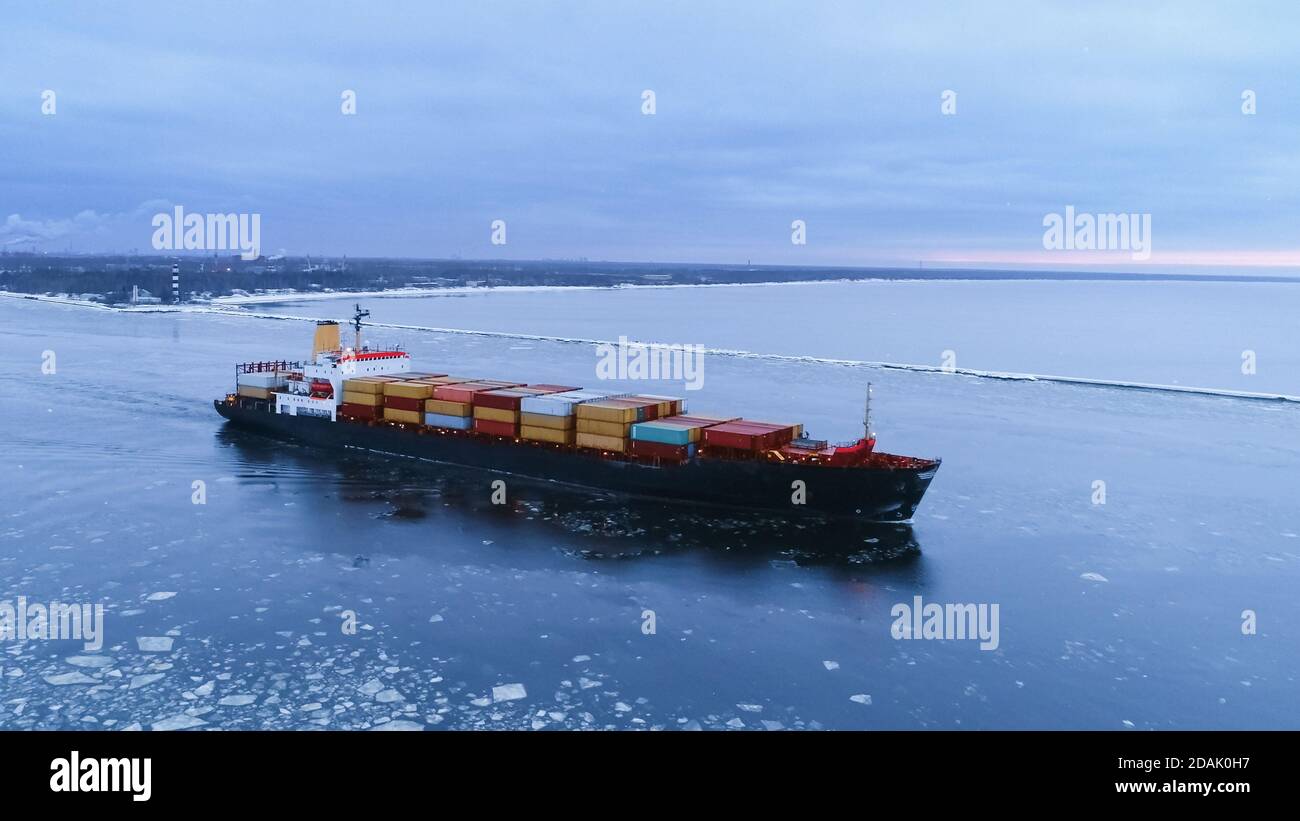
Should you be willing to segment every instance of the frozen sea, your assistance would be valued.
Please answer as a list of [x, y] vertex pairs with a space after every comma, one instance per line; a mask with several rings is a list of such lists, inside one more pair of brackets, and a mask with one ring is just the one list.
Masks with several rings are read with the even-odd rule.
[[[829, 526], [670, 508], [511, 482], [509, 505], [490, 505], [488, 476], [289, 446], [225, 427], [210, 402], [231, 388], [235, 361], [306, 356], [310, 323], [211, 313], [127, 313], [0, 298], [0, 415], [8, 458], [0, 479], [0, 599], [104, 604], [106, 640], [98, 653], [71, 641], [0, 641], [0, 728], [698, 728], [1299, 728], [1300, 403], [875, 368], [822, 359], [938, 365], [945, 349], [965, 368], [1300, 394], [1300, 353], [1295, 330], [1300, 284], [960, 282], [512, 292], [364, 301], [378, 323], [506, 334], [377, 328], [371, 339], [405, 344], [421, 368], [582, 385], [595, 380], [592, 344], [522, 337], [655, 339], [766, 355], [706, 357], [704, 389], [688, 394], [693, 409], [798, 420], [823, 439], [857, 435], [864, 383], [876, 385], [875, 423], [882, 449], [945, 459], [912, 526]], [[895, 640], [890, 609], [917, 596], [930, 603], [998, 604], [1000, 646], [991, 651], [970, 640]], [[257, 312], [341, 318], [352, 299], [255, 306]], [[1256, 352], [1257, 374], [1240, 372], [1244, 350]], [[626, 386], [679, 393], [671, 382]], [[1253, 611], [1257, 631], [1243, 634], [1243, 611]], [[193, 504], [194, 482], [205, 483], [206, 504]]]

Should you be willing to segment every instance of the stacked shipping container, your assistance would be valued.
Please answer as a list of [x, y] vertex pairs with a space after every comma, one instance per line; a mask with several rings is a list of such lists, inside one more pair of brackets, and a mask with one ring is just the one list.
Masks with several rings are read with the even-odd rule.
[[607, 399], [625, 395], [607, 391], [573, 389], [563, 392], [558, 392], [523, 398], [520, 404], [520, 437], [529, 440], [571, 445], [575, 443], [576, 418], [575, 409], [585, 402]]
[[636, 423], [658, 418], [661, 404], [672, 405], [658, 400], [631, 396], [624, 398], [600, 400], [579, 404], [576, 409], [576, 429], [575, 444], [580, 447], [623, 453], [627, 452], [631, 427]]
[[473, 398], [480, 393], [499, 389], [499, 385], [482, 380], [470, 380], [434, 386], [431, 397], [424, 402], [424, 423], [432, 427], [460, 430], [470, 430], [473, 426]]
[[703, 435], [703, 443], [709, 447], [716, 447], [739, 451], [754, 452], [776, 449], [802, 435], [802, 424], [789, 424], [769, 423], [740, 419], [705, 428]]
[[479, 393], [474, 396], [474, 430], [495, 435], [514, 437], [520, 435], [521, 405], [524, 400], [552, 394], [570, 392], [578, 389], [566, 386], [544, 384], [501, 389]]
[[[696, 455], [702, 446], [752, 454], [779, 448], [804, 435], [802, 425], [771, 423], [732, 417], [687, 415], [684, 401], [676, 397], [630, 394], [546, 384], [528, 386], [512, 382], [423, 373], [345, 379], [339, 414], [348, 419], [387, 421], [482, 433], [633, 455], [637, 457], [683, 461]], [[259, 373], [241, 375], [240, 390], [270, 391], [283, 374]], [[259, 384], [245, 387], [244, 376]]]
[[341, 401], [337, 412], [347, 418], [365, 420], [383, 419], [383, 388], [386, 383], [400, 381], [393, 377], [375, 376], [344, 380]]
[[634, 424], [630, 431], [629, 451], [632, 455], [676, 460], [680, 461], [694, 457], [706, 428], [732, 420], [717, 418], [676, 415], [656, 420]]
[[237, 374], [237, 394], [241, 396], [259, 399], [271, 399], [273, 391], [287, 389], [287, 384], [289, 372], [282, 370], [269, 370], [265, 371], [243, 372]]
[[[386, 382], [383, 386], [384, 420], [409, 424], [422, 424], [424, 420], [424, 401], [432, 397], [435, 387], [432, 383], [415, 380]], [[442, 375], [431, 374], [421, 377], [427, 379], [437, 378]]]

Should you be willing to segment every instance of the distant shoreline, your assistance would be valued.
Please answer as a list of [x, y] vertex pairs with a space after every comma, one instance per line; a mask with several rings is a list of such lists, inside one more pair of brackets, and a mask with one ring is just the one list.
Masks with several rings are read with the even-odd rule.
[[279, 289], [275, 292], [217, 296], [201, 302], [189, 302], [181, 304], [159, 303], [134, 305], [83, 300], [71, 295], [59, 295], [0, 290], [0, 297], [140, 313], [193, 311], [197, 310], [238, 314], [242, 306], [263, 305], [284, 302], [309, 302], [342, 299], [411, 298], [492, 293], [531, 293], [569, 291], [694, 289], [817, 286], [888, 282], [904, 284], [978, 282], [1099, 282], [1114, 283], [1183, 282], [1225, 284], [1300, 284], [1300, 278], [1279, 276], [1133, 274], [1114, 274], [1079, 272], [1059, 274], [1037, 271], [1016, 275], [1012, 272], [989, 272], [982, 276], [971, 276], [971, 272], [947, 271], [929, 276], [882, 276], [742, 282], [692, 283], [614, 283], [607, 285], [574, 285], [408, 286], [380, 289], [332, 291]]
[[1300, 271], [1286, 268], [1243, 270], [1195, 267], [1096, 270], [1048, 266], [1036, 268], [925, 267], [770, 265], [743, 265], [526, 260], [471, 260], [347, 259], [280, 257], [251, 260], [183, 255], [115, 256], [0, 255], [0, 290], [126, 305], [134, 292], [168, 304], [173, 285], [173, 268], [178, 268], [180, 290], [188, 299], [229, 306], [264, 304], [284, 299], [376, 298], [470, 294], [489, 289], [551, 290], [556, 289], [711, 287], [872, 282], [1215, 282], [1300, 284]]

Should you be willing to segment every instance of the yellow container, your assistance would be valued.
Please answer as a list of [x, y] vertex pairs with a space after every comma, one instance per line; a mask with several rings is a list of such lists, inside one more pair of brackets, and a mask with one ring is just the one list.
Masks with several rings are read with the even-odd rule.
[[382, 395], [384, 383], [398, 381], [387, 377], [363, 377], [344, 380], [343, 385], [344, 392], [361, 393]]
[[611, 422], [578, 418], [577, 423], [577, 432], [593, 434], [610, 437], [627, 438], [630, 432], [631, 423]]
[[452, 416], [465, 417], [472, 416], [472, 405], [469, 403], [465, 403], [434, 399], [429, 399], [425, 401], [424, 408], [426, 413], [435, 413]]
[[637, 421], [637, 408], [626, 406], [610, 401], [580, 403], [576, 409], [576, 416], [580, 421], [584, 419], [608, 422], [620, 422], [625, 423]]
[[405, 398], [426, 399], [431, 398], [434, 388], [432, 384], [408, 381], [383, 384], [383, 392], [385, 396], [393, 396]]
[[518, 424], [519, 418], [519, 412], [517, 411], [475, 406], [473, 409], [473, 414], [474, 418], [497, 422], [501, 422], [513, 424]]
[[573, 444], [575, 435], [573, 429], [560, 429], [544, 427], [521, 425], [520, 430], [520, 435], [522, 439], [566, 444]]
[[552, 415], [523, 412], [519, 415], [521, 425], [554, 429], [559, 430], [572, 430], [575, 426], [575, 416], [558, 416]]
[[384, 415], [384, 420], [406, 423], [419, 424], [423, 422], [422, 414], [418, 411], [409, 411], [390, 408], [385, 408]]
[[259, 399], [268, 399], [272, 398], [272, 393], [271, 389], [254, 387], [245, 385], [239, 385], [237, 389], [238, 395], [241, 396]]
[[342, 395], [342, 402], [370, 406], [378, 406], [382, 404], [382, 395], [378, 394], [355, 392], [345, 390]]
[[628, 440], [622, 438], [589, 433], [577, 432], [576, 437], [576, 444], [581, 447], [624, 453]]

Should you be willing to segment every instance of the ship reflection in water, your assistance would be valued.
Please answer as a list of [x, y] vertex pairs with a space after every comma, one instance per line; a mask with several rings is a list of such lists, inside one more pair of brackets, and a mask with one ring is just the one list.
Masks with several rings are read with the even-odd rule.
[[[787, 560], [801, 565], [852, 566], [905, 561], [920, 556], [920, 546], [911, 525], [795, 515], [791, 517], [603, 494], [592, 490], [397, 457], [322, 451], [274, 440], [224, 425], [218, 432], [218, 441], [238, 454], [240, 482], [265, 484], [280, 490], [302, 490], [298, 505], [320, 505], [312, 514], [336, 523], [351, 537], [340, 551], [374, 543], [375, 533], [365, 528], [376, 520], [409, 524], [428, 530], [429, 536], [397, 544], [385, 538], [381, 550], [406, 553], [423, 544], [433, 549], [451, 533], [470, 539], [476, 527], [506, 527], [512, 540], [556, 546], [566, 554], [594, 560], [616, 560], [694, 551], [708, 557], [743, 563]], [[357, 506], [351, 517], [336, 502]], [[503, 489], [492, 485], [498, 480], [506, 482]], [[321, 494], [322, 484], [333, 492]]]

